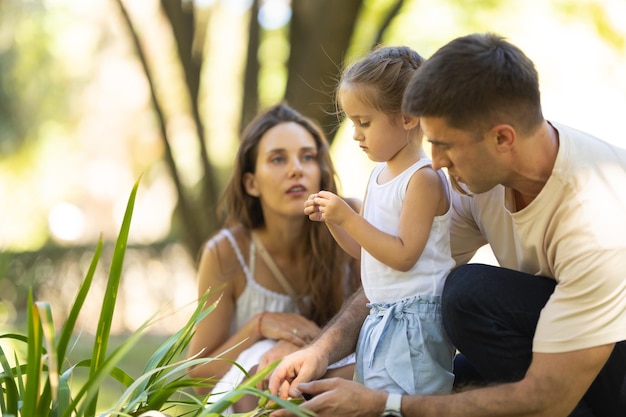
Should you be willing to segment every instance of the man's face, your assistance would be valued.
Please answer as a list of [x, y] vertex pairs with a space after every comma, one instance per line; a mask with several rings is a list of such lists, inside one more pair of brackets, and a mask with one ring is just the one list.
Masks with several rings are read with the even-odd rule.
[[442, 117], [420, 117], [420, 126], [432, 147], [433, 169], [447, 168], [448, 175], [460, 183], [465, 184], [470, 191], [476, 194], [488, 191], [502, 181], [500, 161], [491, 132], [487, 132], [479, 138], [475, 133], [450, 127]]

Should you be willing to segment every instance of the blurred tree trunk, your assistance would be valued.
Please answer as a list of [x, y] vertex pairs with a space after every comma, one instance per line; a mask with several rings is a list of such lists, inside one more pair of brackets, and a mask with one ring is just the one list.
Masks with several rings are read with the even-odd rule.
[[290, 29], [290, 40], [291, 49], [288, 65], [288, 78], [285, 99], [289, 104], [311, 118], [318, 121], [331, 141], [337, 122], [333, 106], [334, 87], [343, 62], [345, 53], [348, 49], [363, 0], [292, 0], [292, 19]]
[[246, 60], [244, 76], [244, 96], [242, 102], [241, 119], [239, 131], [242, 131], [245, 126], [251, 121], [258, 111], [259, 103], [258, 77], [260, 66], [258, 60], [258, 49], [260, 44], [261, 30], [259, 22], [257, 17], [259, 9], [259, 0], [254, 0], [251, 9], [249, 24], [248, 46], [246, 56]]
[[[332, 144], [339, 121], [337, 117], [334, 100], [335, 88], [345, 60], [345, 55], [351, 45], [359, 16], [364, 6], [364, 0], [292, 0], [292, 19], [290, 29], [290, 39], [291, 51], [288, 64], [288, 79], [285, 98], [288, 103], [306, 115], [318, 121]], [[380, 43], [384, 32], [403, 6], [404, 0], [394, 0], [384, 11], [380, 24], [371, 31], [372, 46]]]
[[[182, 182], [176, 162], [170, 144], [168, 132], [166, 127], [167, 123], [161, 104], [157, 95], [152, 73], [137, 32], [122, 0], [117, 1], [123, 20], [127, 26], [136, 52], [144, 70], [150, 88], [152, 104], [158, 121], [165, 152], [165, 159], [178, 195], [177, 210], [178, 218], [182, 223], [184, 242], [192, 254], [197, 252], [207, 235], [208, 229], [197, 207], [202, 207], [207, 201], [196, 205], [189, 195]], [[216, 192], [213, 183], [212, 169], [208, 161], [202, 125], [197, 108], [197, 101], [199, 85], [200, 67], [191, 55], [193, 35], [193, 8], [190, 13], [183, 11], [181, 3], [169, 2], [169, 6], [166, 13], [172, 25], [172, 29], [176, 35], [176, 43], [184, 70], [186, 83], [191, 99], [192, 116], [196, 125], [202, 150], [201, 155], [205, 181], [202, 194], [208, 202], [209, 207], [215, 207], [214, 201]], [[208, 224], [215, 224], [215, 210], [207, 210], [208, 215], [214, 218], [208, 220]]]
[[[197, 36], [196, 29], [195, 10], [191, 2], [161, 0], [162, 7], [171, 26], [184, 73], [185, 81], [190, 99], [190, 107], [200, 150], [199, 157], [203, 173], [198, 194], [199, 198], [192, 208], [186, 208], [180, 205], [180, 214], [183, 219], [188, 243], [193, 253], [197, 253], [205, 239], [218, 228], [218, 221], [216, 211], [217, 200], [219, 195], [215, 171], [209, 160], [204, 127], [199, 110], [199, 97], [200, 77], [203, 61], [203, 57], [201, 53], [194, 54], [194, 51], [203, 51], [204, 36]], [[180, 189], [179, 196], [185, 191]], [[175, 165], [171, 170], [176, 170]], [[205, 33], [205, 27], [201, 33]], [[163, 137], [166, 142], [167, 137]], [[191, 220], [186, 218], [191, 216]]]

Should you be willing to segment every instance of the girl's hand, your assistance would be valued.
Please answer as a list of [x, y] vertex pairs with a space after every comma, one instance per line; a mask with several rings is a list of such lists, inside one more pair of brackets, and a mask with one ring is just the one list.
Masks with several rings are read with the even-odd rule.
[[321, 191], [315, 195], [313, 195], [308, 199], [312, 199], [312, 203], [318, 212], [317, 218], [321, 218], [323, 221], [337, 225], [341, 225], [346, 219], [350, 215], [355, 213], [348, 203], [338, 196], [331, 192], [327, 191]]
[[315, 221], [323, 221], [322, 214], [319, 209], [319, 205], [316, 204], [314, 200], [318, 195], [317, 193], [315, 194], [311, 194], [305, 202], [304, 205], [304, 214], [308, 216], [310, 220]]

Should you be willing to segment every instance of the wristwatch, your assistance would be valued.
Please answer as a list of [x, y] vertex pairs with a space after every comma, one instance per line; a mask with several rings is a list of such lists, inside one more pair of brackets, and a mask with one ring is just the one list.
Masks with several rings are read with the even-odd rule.
[[395, 393], [389, 393], [386, 401], [385, 408], [380, 417], [403, 417], [401, 413], [401, 405], [402, 395]]

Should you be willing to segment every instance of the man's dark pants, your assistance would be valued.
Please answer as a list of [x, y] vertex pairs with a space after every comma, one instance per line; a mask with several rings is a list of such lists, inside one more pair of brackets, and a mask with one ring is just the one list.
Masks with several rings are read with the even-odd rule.
[[[540, 312], [554, 291], [556, 282], [552, 279], [535, 276], [508, 269], [479, 264], [468, 264], [454, 269], [447, 278], [442, 297], [442, 310], [444, 326], [449, 337], [460, 352], [455, 361], [455, 384], [484, 384], [515, 381], [523, 378], [530, 364], [532, 356], [532, 342]], [[607, 363], [570, 417], [626, 417], [626, 340], [617, 344]]]

